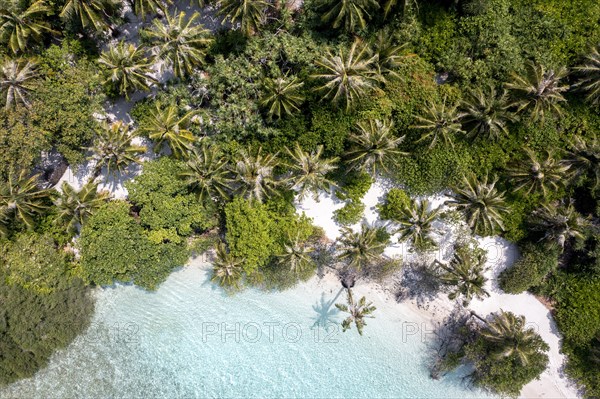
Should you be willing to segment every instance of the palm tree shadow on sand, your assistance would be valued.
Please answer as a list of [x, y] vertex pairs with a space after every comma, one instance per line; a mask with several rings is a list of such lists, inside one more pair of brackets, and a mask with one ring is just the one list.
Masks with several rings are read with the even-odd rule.
[[334, 305], [334, 304], [344, 290], [342, 287], [338, 292], [334, 298], [329, 301], [326, 298], [325, 292], [322, 293], [319, 301], [313, 305], [313, 310], [317, 313], [314, 317], [315, 322], [313, 323], [312, 328], [316, 328], [320, 327], [325, 328], [332, 324], [337, 324], [337, 316], [340, 312]]

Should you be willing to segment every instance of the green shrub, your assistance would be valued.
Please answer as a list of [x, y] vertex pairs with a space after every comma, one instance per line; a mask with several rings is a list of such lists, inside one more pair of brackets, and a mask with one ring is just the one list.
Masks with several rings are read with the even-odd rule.
[[360, 222], [362, 219], [365, 207], [362, 202], [357, 202], [350, 200], [341, 208], [334, 211], [333, 214], [334, 219], [338, 224], [343, 225], [351, 225]]
[[402, 210], [410, 204], [411, 197], [403, 190], [396, 188], [392, 188], [386, 195], [384, 203], [378, 205], [379, 213], [381, 219], [386, 220], [395, 220], [399, 219], [402, 215]]
[[555, 248], [547, 249], [546, 247], [530, 243], [527, 243], [521, 250], [521, 257], [515, 262], [513, 266], [505, 270], [500, 274], [499, 279], [500, 286], [506, 293], [517, 294], [522, 292], [532, 287], [540, 285], [545, 277], [552, 271], [556, 269], [558, 265], [559, 250]]

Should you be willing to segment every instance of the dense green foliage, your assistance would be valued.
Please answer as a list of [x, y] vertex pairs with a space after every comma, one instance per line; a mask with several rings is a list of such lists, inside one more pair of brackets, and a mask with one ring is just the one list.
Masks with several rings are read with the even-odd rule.
[[499, 279], [500, 286], [506, 293], [516, 294], [520, 293], [532, 287], [539, 286], [548, 274], [557, 268], [559, 251], [555, 248], [548, 249], [528, 242], [521, 250], [521, 256], [511, 267], [505, 270], [500, 274]]

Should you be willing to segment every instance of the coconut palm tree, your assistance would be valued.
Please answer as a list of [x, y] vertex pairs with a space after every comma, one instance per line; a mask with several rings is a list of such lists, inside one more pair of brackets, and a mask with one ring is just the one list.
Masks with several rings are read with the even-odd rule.
[[30, 104], [27, 98], [29, 93], [33, 88], [33, 82], [38, 76], [36, 69], [37, 64], [33, 61], [29, 60], [6, 59], [0, 68], [0, 90], [6, 97], [5, 108], [7, 109], [20, 103], [29, 108]]
[[378, 236], [379, 229], [362, 223], [360, 232], [354, 232], [350, 227], [343, 227], [341, 231], [341, 236], [338, 241], [340, 249], [339, 259], [348, 263], [349, 267], [357, 270], [361, 270], [374, 263], [380, 260], [386, 245], [386, 242], [381, 242]]
[[516, 356], [524, 367], [528, 365], [530, 357], [538, 351], [540, 338], [538, 334], [531, 328], [526, 328], [526, 320], [524, 316], [517, 316], [511, 312], [505, 312], [501, 309], [500, 312], [494, 314], [490, 320], [486, 322], [484, 327], [479, 333], [488, 343], [492, 345], [492, 355], [499, 359]]
[[203, 140], [199, 148], [194, 148], [190, 154], [186, 164], [186, 169], [179, 175], [197, 195], [199, 200], [203, 202], [208, 199], [225, 199], [229, 197], [228, 192], [232, 181], [230, 177], [230, 173], [227, 162], [221, 153], [218, 147]]
[[584, 239], [585, 235], [585, 230], [589, 225], [588, 221], [579, 215], [570, 202], [567, 206], [558, 206], [554, 204], [545, 204], [533, 212], [531, 219], [532, 230], [544, 233], [542, 240], [551, 245], [557, 245], [561, 248], [564, 248], [566, 242], [572, 239]]
[[280, 263], [289, 267], [292, 272], [298, 273], [314, 265], [314, 262], [310, 255], [315, 249], [300, 240], [298, 234], [294, 239], [288, 238], [287, 242], [283, 245], [283, 250], [277, 257]]
[[585, 139], [580, 136], [575, 136], [573, 140], [570, 144], [570, 148], [569, 155], [565, 162], [570, 168], [575, 177], [580, 176], [585, 176], [589, 177], [592, 183], [592, 191], [597, 191], [600, 187], [600, 141], [595, 133]]
[[216, 247], [216, 256], [213, 262], [213, 274], [210, 281], [216, 282], [221, 286], [235, 289], [239, 289], [241, 279], [244, 271], [243, 266], [245, 260], [234, 257], [227, 249], [223, 242], [219, 242]]
[[335, 304], [336, 308], [343, 312], [350, 314], [342, 323], [342, 331], [344, 332], [351, 328], [353, 323], [356, 327], [358, 332], [362, 337], [364, 325], [366, 326], [365, 318], [373, 318], [372, 313], [377, 309], [371, 302], [367, 302], [364, 296], [356, 303], [353, 297], [352, 290], [348, 288], [347, 293], [347, 304]]
[[120, 4], [115, 0], [66, 0], [62, 9], [59, 15], [63, 20], [78, 20], [82, 28], [86, 29], [90, 28], [96, 31], [103, 31], [109, 27], [109, 20]]
[[38, 188], [38, 182], [39, 174], [29, 177], [26, 171], [21, 171], [17, 177], [10, 174], [7, 181], [0, 181], [0, 210], [6, 221], [14, 219], [23, 222], [27, 228], [32, 228], [34, 224], [33, 216], [42, 213], [48, 206], [44, 203], [50, 196], [49, 190]]
[[334, 182], [326, 177], [328, 173], [333, 172], [337, 167], [338, 158], [322, 158], [323, 146], [319, 145], [315, 151], [309, 152], [303, 150], [297, 142], [296, 143], [294, 150], [286, 149], [292, 160], [288, 165], [292, 171], [292, 179], [293, 183], [292, 188], [298, 192], [299, 200], [302, 201], [308, 193], [312, 193], [316, 201], [319, 195], [319, 191], [322, 190], [329, 193], [331, 186], [335, 186]]
[[472, 139], [480, 137], [489, 140], [497, 140], [503, 135], [508, 136], [508, 132], [507, 123], [515, 120], [515, 118], [509, 109], [508, 94], [505, 90], [499, 96], [494, 87], [490, 85], [485, 92], [480, 87], [470, 93], [466, 100], [462, 101], [462, 123], [466, 127], [467, 137]]
[[405, 59], [411, 56], [404, 53], [405, 52], [406, 44], [398, 45], [393, 42], [393, 33], [388, 29], [382, 29], [376, 36], [371, 45], [372, 51], [375, 56], [377, 56], [375, 63], [379, 75], [386, 78], [392, 77], [399, 78], [399, 76], [396, 71], [402, 64]]
[[203, 64], [208, 48], [212, 40], [209, 36], [211, 33], [196, 21], [201, 15], [196, 11], [188, 20], [184, 12], [175, 13], [171, 14], [167, 14], [164, 21], [158, 19], [154, 19], [152, 28], [146, 32], [151, 41], [155, 44], [152, 49], [157, 58], [163, 61], [169, 66], [173, 68], [174, 73], [177, 77], [182, 78], [192, 73], [195, 68]]
[[263, 154], [261, 146], [254, 154], [249, 151], [241, 151], [240, 158], [236, 163], [233, 169], [234, 177], [234, 181], [237, 185], [237, 194], [247, 199], [253, 199], [261, 202], [266, 198], [276, 192], [276, 188], [282, 183], [276, 180], [274, 173], [274, 168], [278, 165], [277, 154]]
[[504, 192], [500, 192], [496, 187], [497, 177], [490, 182], [487, 175], [480, 180], [474, 175], [467, 177], [463, 177], [461, 186], [455, 188], [451, 194], [452, 200], [446, 201], [445, 204], [450, 205], [462, 212], [473, 232], [480, 235], [492, 235], [499, 229], [504, 231], [503, 216], [509, 212], [504, 197]]
[[430, 236], [432, 222], [440, 215], [440, 208], [429, 209], [430, 205], [429, 201], [425, 200], [418, 202], [412, 199], [409, 205], [402, 208], [398, 219], [393, 220], [400, 225], [397, 231], [400, 235], [400, 240], [408, 240], [412, 242], [413, 246], [417, 249], [425, 249], [435, 244], [433, 240]]
[[304, 96], [299, 92], [304, 83], [295, 77], [288, 79], [280, 77], [276, 79], [266, 79], [264, 85], [265, 95], [259, 104], [266, 109], [270, 118], [281, 118], [283, 113], [290, 115], [300, 111], [299, 107], [304, 100]]
[[195, 115], [195, 111], [191, 111], [180, 118], [178, 109], [174, 104], [164, 107], [159, 103], [156, 103], [155, 109], [151, 111], [147, 123], [140, 127], [141, 131], [148, 135], [149, 138], [155, 142], [154, 151], [159, 152], [164, 144], [167, 143], [174, 157], [180, 159], [187, 158], [191, 150], [196, 139], [192, 132], [188, 128], [191, 117]]
[[389, 16], [391, 11], [396, 8], [399, 3], [402, 9], [402, 14], [405, 15], [407, 11], [413, 7], [418, 8], [418, 0], [385, 0], [383, 5], [384, 17], [385, 20]]
[[321, 21], [327, 23], [331, 23], [333, 28], [336, 29], [343, 27], [346, 32], [354, 32], [359, 29], [366, 29], [367, 21], [371, 17], [370, 12], [379, 8], [379, 3], [375, 0], [348, 0], [344, 1], [332, 0], [328, 0], [324, 5], [325, 10], [321, 17]]
[[171, 4], [172, 6], [172, 0], [132, 0], [132, 7], [135, 14], [145, 21], [148, 14], [154, 14], [159, 13], [166, 14], [166, 11]]
[[78, 226], [82, 226], [87, 219], [110, 198], [109, 192], [98, 192], [98, 183], [89, 182], [78, 191], [65, 180], [62, 185], [58, 196], [55, 198], [54, 203], [57, 208], [58, 212], [55, 222], [61, 225], [66, 225], [69, 232], [75, 232]]
[[259, 31], [261, 26], [266, 23], [266, 12], [269, 7], [271, 7], [271, 4], [264, 0], [220, 0], [218, 14], [223, 16], [225, 21], [229, 21], [233, 24], [239, 24], [241, 31], [248, 36]]
[[321, 73], [311, 76], [315, 79], [324, 80], [325, 84], [316, 89], [325, 93], [323, 97], [332, 99], [335, 103], [344, 102], [347, 110], [358, 100], [362, 98], [371, 91], [376, 88], [382, 78], [377, 74], [376, 63], [377, 55], [370, 55], [366, 46], [361, 45], [360, 41], [356, 40], [347, 52], [340, 48], [339, 53], [335, 55], [328, 51], [326, 55], [316, 62], [317, 66], [322, 69]]
[[351, 144], [351, 148], [347, 155], [347, 160], [351, 169], [361, 170], [365, 170], [376, 176], [379, 169], [388, 170], [387, 166], [396, 163], [398, 157], [408, 155], [408, 153], [400, 151], [398, 147], [403, 141], [405, 136], [398, 137], [394, 137], [392, 132], [393, 126], [393, 121], [369, 120], [368, 122], [357, 122], [358, 132], [350, 135], [348, 140]]
[[429, 148], [433, 148], [439, 141], [443, 141], [447, 145], [454, 146], [453, 140], [453, 136], [460, 133], [464, 133], [461, 127], [460, 120], [462, 116], [458, 111], [458, 104], [450, 106], [446, 106], [446, 97], [441, 103], [435, 102], [430, 102], [426, 110], [424, 116], [416, 116], [418, 123], [413, 127], [425, 131], [416, 142], [429, 141]]
[[473, 298], [477, 298], [481, 299], [490, 295], [484, 288], [487, 279], [484, 275], [485, 270], [486, 257], [483, 251], [477, 250], [474, 251], [467, 246], [460, 246], [455, 249], [454, 256], [448, 264], [445, 264], [436, 260], [434, 264], [441, 272], [440, 279], [443, 284], [454, 287], [448, 296], [451, 301], [461, 296], [463, 297], [463, 306], [467, 306]]
[[532, 150], [526, 148], [525, 152], [528, 158], [517, 162], [507, 169], [508, 175], [512, 180], [514, 192], [521, 191], [528, 195], [534, 193], [540, 193], [546, 196], [549, 189], [554, 191], [559, 189], [564, 183], [570, 168], [569, 164], [555, 160], [550, 152], [547, 151], [544, 159], [540, 161]]
[[34, 1], [27, 6], [25, 2], [7, 0], [0, 3], [0, 43], [7, 45], [14, 54], [26, 51], [32, 40], [39, 43], [42, 39], [44, 33], [58, 33], [51, 29], [49, 23], [44, 19], [51, 11], [51, 9], [44, 0], [40, 0]]
[[511, 105], [517, 108], [517, 112], [528, 111], [533, 121], [543, 121], [545, 117], [548, 113], [561, 114], [559, 103], [566, 101], [562, 93], [568, 90], [568, 86], [562, 84], [561, 80], [568, 74], [566, 68], [561, 68], [556, 71], [550, 70], [546, 70], [543, 66], [530, 63], [527, 66], [527, 71], [524, 77], [513, 73], [511, 82], [505, 84], [505, 87], [511, 91], [515, 98], [515, 102]]
[[580, 76], [576, 86], [586, 93], [586, 100], [593, 105], [600, 106], [600, 43], [590, 50], [589, 54], [585, 56], [584, 62], [579, 66], [575, 67], [574, 70]]
[[107, 175], [114, 174], [121, 174], [131, 163], [140, 163], [139, 156], [146, 151], [146, 147], [131, 144], [133, 137], [129, 131], [129, 126], [121, 121], [110, 124], [104, 124], [102, 129], [98, 132], [92, 146], [88, 149], [93, 153], [89, 159], [95, 163], [92, 179], [98, 176], [105, 166], [107, 170]]
[[136, 90], [149, 90], [149, 85], [158, 81], [151, 76], [152, 70], [152, 63], [147, 57], [143, 47], [137, 47], [133, 44], [121, 41], [116, 45], [111, 45], [108, 50], [102, 53], [98, 60], [99, 64], [104, 67], [106, 76], [103, 84], [113, 86], [119, 93], [129, 99], [129, 93]]

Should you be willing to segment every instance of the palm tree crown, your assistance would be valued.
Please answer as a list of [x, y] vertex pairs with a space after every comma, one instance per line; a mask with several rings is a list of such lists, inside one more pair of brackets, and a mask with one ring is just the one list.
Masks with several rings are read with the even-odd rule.
[[378, 237], [378, 228], [362, 224], [360, 232], [354, 232], [350, 227], [342, 227], [342, 234], [339, 240], [339, 244], [341, 251], [338, 257], [340, 260], [347, 261], [349, 266], [354, 269], [361, 270], [373, 263], [379, 261], [385, 248], [386, 244], [380, 241]]
[[352, 290], [348, 288], [347, 293], [347, 304], [334, 304], [341, 311], [348, 313], [350, 314], [342, 323], [342, 331], [344, 332], [351, 328], [354, 323], [360, 335], [362, 335], [364, 326], [366, 326], [365, 318], [373, 318], [372, 313], [377, 309], [371, 302], [367, 302], [364, 296], [356, 303], [353, 297]]
[[463, 113], [462, 116], [462, 122], [467, 129], [467, 137], [471, 138], [475, 138], [479, 137], [492, 140], [496, 140], [503, 135], [508, 135], [507, 122], [516, 120], [508, 109], [508, 95], [505, 90], [501, 95], [497, 95], [495, 88], [490, 85], [486, 92], [479, 88], [470, 93], [469, 97], [462, 104]]
[[0, 181], [0, 210], [3, 216], [3, 221], [7, 223], [9, 216], [24, 223], [28, 228], [32, 228], [34, 224], [33, 216], [42, 212], [47, 208], [44, 202], [50, 195], [49, 191], [44, 189], [39, 189], [37, 184], [39, 175], [28, 177], [26, 172], [22, 171], [16, 179], [11, 173], [7, 182]]
[[326, 192], [330, 192], [330, 187], [336, 183], [326, 177], [327, 174], [334, 171], [337, 167], [336, 164], [339, 158], [332, 158], [326, 159], [322, 158], [323, 146], [321, 145], [317, 147], [316, 151], [310, 152], [304, 151], [297, 142], [294, 150], [286, 149], [291, 158], [292, 162], [288, 165], [292, 170], [292, 179], [293, 183], [292, 188], [298, 192], [299, 198], [302, 201], [308, 193], [313, 193], [315, 199], [318, 199], [319, 191], [322, 190]]
[[112, 13], [115, 11], [119, 4], [116, 0], [67, 0], [64, 4], [62, 11], [59, 15], [62, 19], [69, 20], [78, 19], [83, 29], [92, 28], [97, 31], [102, 31], [108, 28], [108, 22]]
[[93, 214], [100, 206], [106, 202], [110, 196], [108, 192], [98, 192], [98, 183], [89, 182], [78, 191], [65, 181], [62, 185], [60, 192], [54, 202], [59, 212], [55, 222], [66, 225], [68, 230], [72, 232], [76, 231], [78, 225], [82, 226], [87, 218]]
[[592, 191], [600, 190], [600, 140], [598, 140], [597, 136], [594, 132], [589, 138], [585, 139], [580, 136], [575, 136], [573, 140], [570, 144], [569, 156], [565, 163], [570, 166], [570, 167], [575, 176], [585, 176], [589, 177], [592, 183]]
[[508, 169], [508, 174], [514, 184], [513, 191], [524, 191], [525, 194], [537, 193], [541, 193], [546, 197], [548, 189], [557, 190], [564, 184], [565, 176], [569, 170], [570, 166], [564, 163], [555, 160], [551, 154], [547, 152], [544, 160], [539, 161], [534, 152], [529, 149], [526, 149], [527, 158], [518, 162]]
[[425, 200], [418, 202], [413, 199], [408, 206], [402, 208], [400, 212], [399, 218], [393, 220], [400, 225], [398, 232], [400, 235], [400, 240], [410, 240], [415, 248], [419, 250], [427, 248], [435, 244], [433, 240], [430, 236], [432, 222], [440, 215], [440, 208], [429, 209], [430, 206], [429, 201]]
[[133, 0], [132, 3], [135, 14], [145, 21], [147, 14], [151, 14], [161, 12], [166, 15], [166, 9], [172, 4], [172, 0]]
[[141, 130], [147, 134], [149, 138], [155, 141], [154, 152], [159, 152], [166, 141], [172, 153], [178, 159], [187, 158], [191, 150], [196, 139], [192, 132], [188, 128], [189, 122], [191, 118], [195, 113], [194, 111], [189, 112], [180, 118], [179, 112], [176, 106], [172, 104], [164, 108], [160, 103], [156, 103], [155, 109], [151, 111], [147, 125], [141, 126]]
[[468, 224], [475, 234], [486, 235], [492, 235], [499, 229], [504, 230], [503, 217], [508, 211], [504, 197], [504, 193], [497, 190], [496, 185], [498, 178], [488, 182], [487, 174], [480, 182], [474, 174], [468, 177], [463, 177], [462, 185], [454, 189], [450, 195], [453, 199], [445, 203], [455, 207], [464, 214]]
[[260, 104], [266, 108], [269, 116], [279, 119], [283, 113], [290, 115], [300, 111], [299, 106], [304, 101], [304, 97], [298, 92], [304, 84], [298, 78], [294, 77], [290, 79], [280, 78], [274, 79], [266, 79], [264, 87], [266, 93]]
[[565, 206], [556, 206], [553, 204], [545, 204], [534, 212], [531, 219], [532, 225], [532, 229], [544, 233], [543, 240], [550, 244], [555, 244], [562, 248], [564, 248], [566, 242], [571, 239], [583, 239], [585, 236], [584, 232], [588, 224], [587, 220], [582, 217], [577, 213], [572, 204]]
[[404, 49], [406, 48], [406, 44], [398, 45], [393, 42], [393, 36], [389, 30], [386, 29], [379, 32], [373, 41], [372, 45], [374, 54], [377, 58], [375, 62], [379, 75], [386, 77], [392, 76], [393, 77], [398, 78], [399, 76], [396, 71], [398, 68], [406, 58], [412, 56], [404, 54]]
[[291, 271], [297, 273], [302, 271], [314, 264], [314, 262], [310, 255], [315, 249], [300, 240], [298, 234], [294, 239], [288, 238], [287, 242], [283, 246], [283, 252], [277, 255], [280, 263], [289, 267]]
[[216, 282], [220, 285], [228, 288], [239, 289], [240, 283], [243, 273], [244, 260], [236, 258], [229, 252], [228, 252], [224, 243], [220, 242], [216, 247], [216, 256], [213, 262], [213, 275], [211, 280]]
[[324, 22], [331, 22], [334, 29], [342, 27], [348, 32], [354, 32], [358, 29], [365, 29], [367, 25], [367, 21], [370, 17], [369, 11], [379, 8], [379, 3], [375, 0], [330, 0], [325, 4], [326, 10], [320, 19]]
[[43, 18], [51, 12], [51, 8], [42, 0], [33, 1], [27, 8], [20, 7], [21, 2], [8, 0], [2, 2], [0, 6], [0, 43], [7, 44], [11, 51], [15, 54], [19, 52], [25, 52], [28, 47], [30, 38], [36, 41], [41, 41], [43, 33], [50, 32], [54, 32]]
[[182, 172], [180, 176], [198, 196], [199, 200], [203, 202], [208, 199], [228, 198], [228, 192], [231, 184], [230, 173], [227, 162], [221, 154], [219, 148], [212, 145], [203, 140], [199, 148], [192, 149], [186, 164], [187, 168]]
[[590, 103], [597, 106], [600, 105], [600, 43], [590, 50], [592, 51], [587, 55], [583, 64], [574, 68], [574, 69], [580, 76], [577, 85], [580, 89], [586, 93], [586, 100]]
[[433, 148], [439, 141], [443, 141], [447, 145], [454, 146], [453, 140], [453, 136], [460, 133], [464, 133], [461, 127], [460, 121], [461, 115], [457, 112], [458, 104], [447, 107], [445, 98], [441, 103], [435, 102], [431, 102], [428, 107], [424, 116], [415, 116], [418, 122], [414, 127], [425, 131], [417, 142], [426, 141], [430, 141], [429, 148]]
[[274, 170], [278, 163], [276, 154], [263, 154], [261, 147], [253, 154], [248, 151], [242, 151], [240, 155], [240, 160], [238, 160], [233, 169], [234, 175], [234, 181], [237, 185], [237, 191], [240, 196], [249, 199], [254, 199], [261, 202], [267, 197], [274, 193], [280, 182], [275, 179]]
[[435, 263], [441, 270], [440, 280], [445, 284], [454, 287], [449, 295], [449, 299], [453, 300], [461, 296], [463, 297], [463, 306], [467, 306], [474, 297], [482, 298], [490, 295], [484, 288], [487, 279], [484, 275], [486, 259], [484, 252], [478, 249], [473, 250], [467, 246], [456, 247], [454, 256], [447, 265], [436, 260]]
[[32, 81], [39, 75], [35, 71], [37, 64], [29, 60], [14, 60], [6, 59], [0, 68], [0, 91], [6, 95], [6, 99], [5, 108], [7, 109], [14, 105], [21, 103], [28, 108], [30, 104], [27, 98], [29, 91], [33, 89]]
[[259, 31], [261, 26], [266, 22], [266, 10], [271, 6], [266, 0], [221, 0], [219, 4], [220, 6], [218, 14], [224, 16], [224, 20], [228, 20], [232, 23], [239, 23], [241, 31], [247, 36]]

